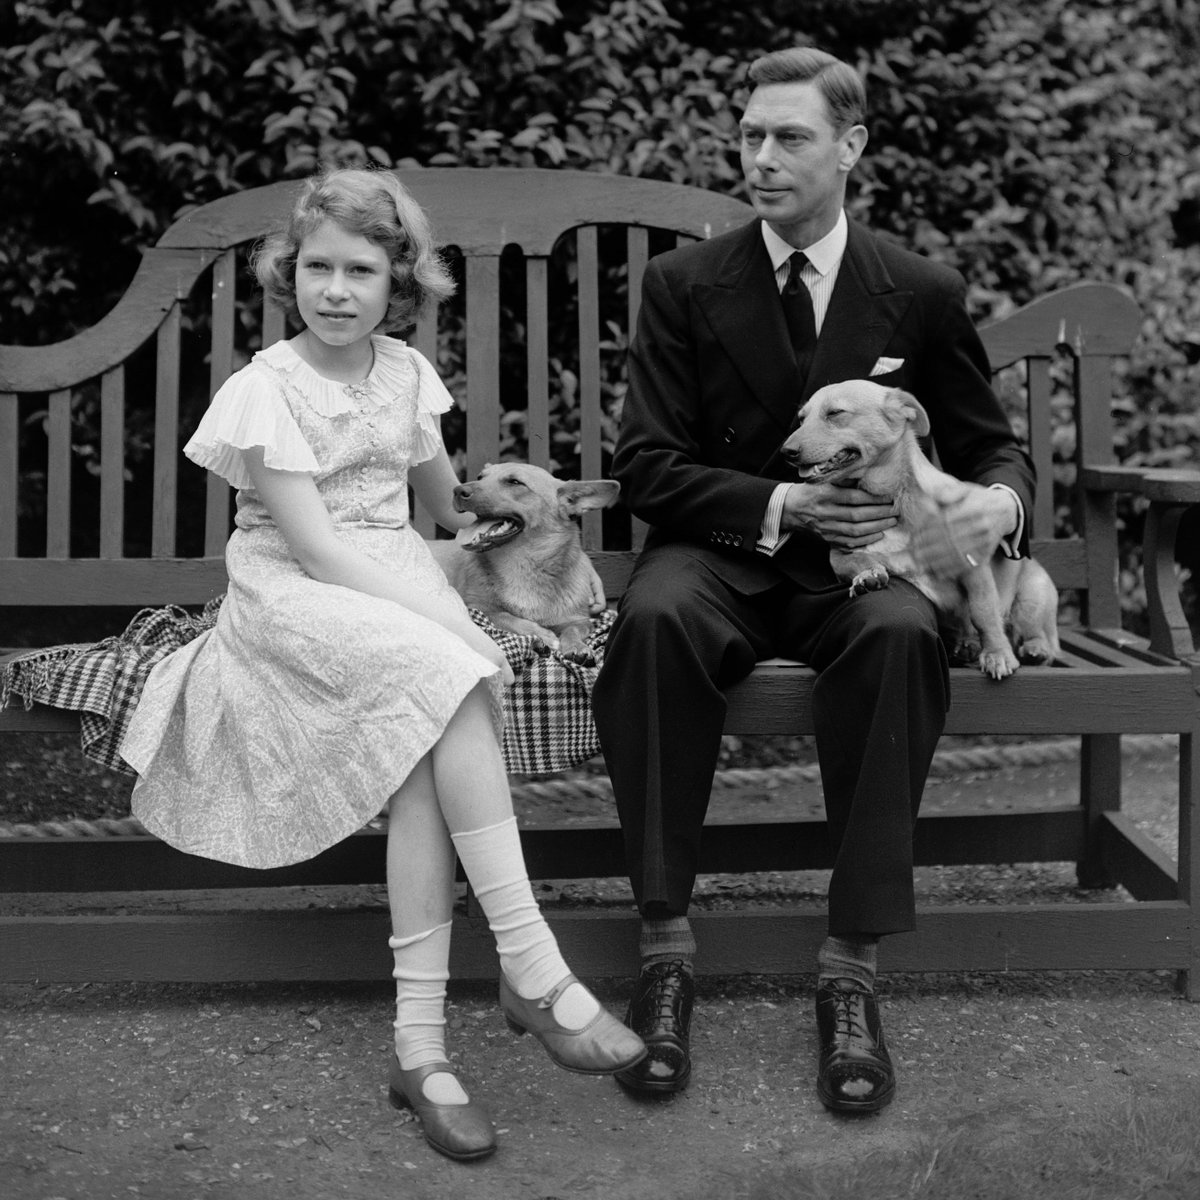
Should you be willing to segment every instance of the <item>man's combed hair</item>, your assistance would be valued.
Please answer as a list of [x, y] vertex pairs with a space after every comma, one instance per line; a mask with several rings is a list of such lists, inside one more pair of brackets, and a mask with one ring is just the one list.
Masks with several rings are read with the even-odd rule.
[[382, 170], [339, 169], [326, 171], [306, 181], [284, 227], [263, 239], [252, 254], [252, 265], [265, 294], [278, 303], [293, 320], [298, 318], [295, 290], [296, 263], [301, 243], [328, 219], [351, 234], [363, 237], [384, 250], [391, 264], [392, 286], [386, 315], [378, 328], [383, 333], [411, 328], [426, 305], [439, 303], [454, 293], [454, 282], [437, 249], [431, 227], [422, 209], [391, 172]]
[[773, 52], [754, 60], [748, 68], [747, 77], [753, 87], [773, 84], [814, 82], [824, 97], [835, 132], [840, 135], [854, 125], [865, 124], [867, 110], [865, 86], [857, 70], [829, 53], [810, 47], [796, 47]]

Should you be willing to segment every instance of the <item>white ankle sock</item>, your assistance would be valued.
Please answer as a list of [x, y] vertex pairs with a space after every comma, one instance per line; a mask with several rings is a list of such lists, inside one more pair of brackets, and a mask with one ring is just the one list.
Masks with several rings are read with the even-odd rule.
[[[406, 938], [389, 937], [394, 959], [393, 977], [397, 980], [396, 1016], [394, 1023], [395, 1047], [401, 1068], [406, 1070], [446, 1060], [444, 1041], [444, 1007], [448, 969], [451, 923], [446, 923]], [[456, 1077], [449, 1072], [436, 1072], [423, 1081], [422, 1090], [427, 1100], [439, 1104], [468, 1104], [469, 1099]]]
[[[472, 888], [493, 933], [504, 974], [518, 995], [528, 1000], [545, 996], [570, 973], [553, 935], [540, 912], [528, 881], [515, 817], [498, 824], [451, 836]], [[558, 1022], [571, 1030], [581, 1028], [593, 1019], [599, 1010], [598, 1001], [580, 984], [567, 988], [554, 1004], [553, 1013]]]

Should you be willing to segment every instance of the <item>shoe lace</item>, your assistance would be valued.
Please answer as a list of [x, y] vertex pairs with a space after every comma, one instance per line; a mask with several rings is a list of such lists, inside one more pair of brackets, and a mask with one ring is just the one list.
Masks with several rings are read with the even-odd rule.
[[663, 970], [657, 972], [652, 995], [652, 1001], [657, 1011], [657, 1020], [661, 1022], [675, 1018], [675, 998], [673, 985], [686, 973], [681, 959], [666, 964]]
[[862, 994], [852, 990], [832, 989], [833, 993], [832, 999], [834, 1007], [835, 1034], [840, 1037], [852, 1037], [856, 1032], [856, 1001]]

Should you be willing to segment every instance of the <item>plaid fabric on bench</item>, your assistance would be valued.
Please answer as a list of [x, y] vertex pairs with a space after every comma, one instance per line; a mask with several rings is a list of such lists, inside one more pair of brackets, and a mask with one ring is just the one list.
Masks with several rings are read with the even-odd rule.
[[[13, 699], [29, 707], [40, 704], [80, 713], [82, 754], [108, 768], [131, 776], [133, 772], [119, 755], [119, 748], [150, 672], [160, 660], [214, 625], [222, 597], [217, 597], [196, 614], [175, 606], [141, 610], [122, 633], [99, 642], [56, 646], [19, 655], [0, 668], [0, 708]], [[590, 709], [591, 690], [603, 658], [604, 648], [615, 614], [609, 610], [592, 620], [586, 661], [572, 661], [541, 646], [536, 639], [503, 631], [474, 609], [471, 618], [501, 646], [517, 678], [506, 696], [506, 722], [502, 747], [509, 773], [546, 774], [571, 768], [600, 753]]]

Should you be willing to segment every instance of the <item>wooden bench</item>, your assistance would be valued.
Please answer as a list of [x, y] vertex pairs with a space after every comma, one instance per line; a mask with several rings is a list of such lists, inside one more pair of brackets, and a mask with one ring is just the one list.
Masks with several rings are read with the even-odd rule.
[[[1027, 437], [1043, 483], [1033, 518], [1034, 546], [1077, 618], [1063, 628], [1063, 660], [996, 685], [970, 669], [954, 669], [949, 734], [1079, 737], [1079, 799], [1033, 812], [994, 814], [985, 809], [921, 818], [916, 839], [919, 864], [1074, 862], [1084, 886], [1123, 884], [1131, 900], [923, 907], [916, 932], [886, 941], [885, 970], [1173, 969], [1190, 992], [1200, 991], [1200, 822], [1195, 811], [1200, 770], [1200, 666], [1180, 601], [1172, 553], [1181, 514], [1200, 501], [1200, 473], [1132, 470], [1114, 464], [1111, 406], [1114, 364], [1131, 350], [1141, 317], [1129, 296], [1107, 284], [1082, 284], [1042, 298], [983, 331], [1002, 393]], [[178, 450], [212, 393], [259, 343], [285, 334], [279, 310], [253, 308], [245, 248], [281, 217], [297, 185], [286, 183], [237, 194], [197, 209], [173, 224], [150, 251], [118, 306], [92, 329], [52, 347], [0, 347], [0, 606], [201, 604], [223, 590], [231, 491], [184, 460]], [[465, 409], [465, 474], [499, 457], [502, 425], [523, 435], [517, 457], [584, 479], [602, 475], [621, 393], [623, 354], [648, 256], [683, 239], [714, 236], [753, 215], [741, 201], [681, 186], [579, 172], [430, 170], [400, 172], [461, 264], [461, 297], [412, 338], [438, 365]], [[7, 980], [385, 978], [387, 917], [379, 911], [264, 912], [5, 917], [0, 920], [0, 978]], [[182, 855], [150, 837], [0, 838], [0, 888], [7, 892], [93, 892], [377, 883], [383, 878], [383, 836], [365, 831], [302, 866], [257, 873]], [[698, 913], [699, 967], [713, 973], [803, 971], [825, 930], [820, 908], [759, 907]], [[1175, 856], [1158, 851], [1121, 810], [1121, 734], [1178, 735], [1179, 840]], [[786, 871], [830, 866], [823, 822], [774, 822], [722, 827], [705, 845], [702, 872]], [[767, 662], [729, 693], [729, 733], [811, 733], [812, 671], [796, 663]], [[547, 825], [523, 830], [531, 875], [545, 880], [625, 875], [616, 820], [601, 829]], [[635, 960], [635, 914], [596, 908], [553, 915], [571, 963], [585, 975], [626, 974]], [[1148, 641], [1121, 630], [1115, 497], [1123, 490], [1144, 498]], [[614, 599], [626, 580], [641, 531], [625, 517], [587, 513], [583, 534]], [[18, 524], [19, 429], [36, 410], [45, 410], [45, 524]], [[455, 974], [494, 976], [491, 940], [478, 917], [464, 916], [455, 937]], [[0, 733], [74, 728], [70, 713], [12, 707], [0, 713]], [[82, 417], [98, 418], [94, 474], [80, 473]], [[129, 429], [151, 445], [141, 458], [126, 450]], [[462, 429], [447, 421], [448, 441], [462, 446]]]

